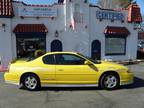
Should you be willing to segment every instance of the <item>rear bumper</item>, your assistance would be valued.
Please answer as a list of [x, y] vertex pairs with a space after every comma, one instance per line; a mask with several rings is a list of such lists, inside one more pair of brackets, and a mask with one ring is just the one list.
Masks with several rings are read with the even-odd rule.
[[19, 85], [19, 79], [18, 75], [11, 73], [6, 72], [4, 75], [4, 79], [6, 83], [15, 84], [15, 85]]
[[134, 74], [132, 73], [125, 73], [121, 76], [121, 80], [120, 85], [126, 85], [133, 84], [134, 80]]

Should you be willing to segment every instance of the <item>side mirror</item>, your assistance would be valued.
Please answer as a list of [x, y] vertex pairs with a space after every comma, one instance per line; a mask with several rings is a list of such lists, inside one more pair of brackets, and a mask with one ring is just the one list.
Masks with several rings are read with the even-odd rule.
[[88, 61], [85, 61], [84, 64], [87, 65], [92, 65], [92, 63]]

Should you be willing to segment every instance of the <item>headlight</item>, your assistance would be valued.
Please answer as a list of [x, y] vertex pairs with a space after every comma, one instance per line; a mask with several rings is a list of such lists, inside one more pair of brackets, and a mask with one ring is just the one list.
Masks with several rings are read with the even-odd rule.
[[118, 69], [117, 72], [121, 72], [132, 73], [132, 71], [128, 68], [120, 68], [122, 69]]
[[129, 69], [128, 68], [127, 73], [131, 73], [131, 70]]
[[119, 69], [116, 71], [121, 72], [127, 72], [129, 70], [125, 69]]

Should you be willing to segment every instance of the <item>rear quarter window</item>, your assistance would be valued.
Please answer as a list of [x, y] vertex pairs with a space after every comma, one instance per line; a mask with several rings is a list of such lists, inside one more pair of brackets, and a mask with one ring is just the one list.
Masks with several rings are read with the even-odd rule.
[[47, 55], [42, 58], [44, 64], [55, 64], [54, 56], [52, 55]]

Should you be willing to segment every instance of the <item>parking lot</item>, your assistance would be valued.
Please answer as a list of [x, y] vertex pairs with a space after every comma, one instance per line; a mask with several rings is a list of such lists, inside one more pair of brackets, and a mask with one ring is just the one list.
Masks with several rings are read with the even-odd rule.
[[141, 64], [133, 65], [129, 65], [129, 68], [134, 72], [135, 76], [135, 83], [132, 85], [128, 86], [124, 86], [117, 90], [111, 91], [101, 90], [98, 88], [42, 88], [42, 90], [33, 92], [27, 91], [22, 89], [18, 89], [18, 87], [14, 85], [6, 84], [4, 83], [3, 79], [3, 75], [4, 74], [0, 73], [0, 108], [144, 108], [144, 63], [139, 63]]

